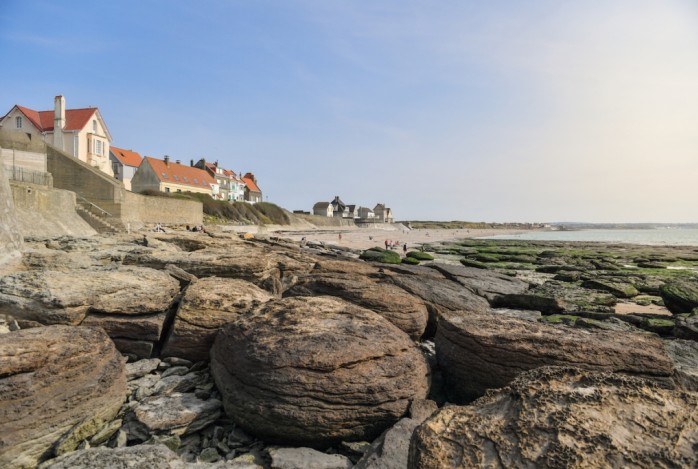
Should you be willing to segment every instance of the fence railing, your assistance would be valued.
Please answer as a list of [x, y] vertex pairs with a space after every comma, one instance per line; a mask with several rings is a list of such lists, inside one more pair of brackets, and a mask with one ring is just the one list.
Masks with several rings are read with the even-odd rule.
[[76, 194], [77, 199], [92, 213], [96, 213], [99, 217], [113, 217], [109, 212], [105, 210], [81, 196]]
[[10, 180], [52, 187], [53, 183], [52, 175], [50, 173], [33, 170], [17, 166], [5, 166], [5, 170], [7, 173]]

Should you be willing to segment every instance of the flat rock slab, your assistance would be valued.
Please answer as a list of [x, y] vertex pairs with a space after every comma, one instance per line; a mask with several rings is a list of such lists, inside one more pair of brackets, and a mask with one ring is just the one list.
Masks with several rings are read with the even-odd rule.
[[179, 283], [166, 273], [147, 268], [137, 267], [120, 267], [116, 269], [77, 270], [68, 272], [42, 271], [17, 272], [0, 278], [0, 313], [10, 314], [19, 319], [34, 321], [43, 324], [80, 324], [89, 311], [106, 314], [133, 315], [144, 315], [162, 313], [168, 309], [179, 289]]
[[296, 297], [271, 302], [264, 305], [258, 314], [243, 316], [223, 327], [216, 338], [211, 355], [211, 369], [224, 402], [226, 413], [246, 431], [268, 440], [282, 444], [317, 447], [341, 441], [373, 439], [404, 415], [413, 399], [423, 399], [429, 389], [429, 372], [425, 359], [407, 335], [378, 314], [332, 297]]
[[327, 295], [341, 298], [356, 305], [376, 312], [416, 340], [422, 336], [427, 326], [428, 314], [427, 308], [423, 300], [392, 284], [372, 279], [363, 275], [343, 274], [339, 273], [331, 274], [311, 274], [301, 279], [290, 289], [284, 294], [303, 296]]
[[271, 465], [271, 469], [351, 469], [353, 466], [352, 462], [346, 457], [338, 454], [328, 454], [309, 448], [276, 448], [268, 450], [272, 460]]
[[52, 452], [53, 445], [58, 445], [60, 451], [73, 451], [79, 442], [100, 430], [102, 426], [116, 415], [127, 392], [125, 372], [122, 357], [103, 330], [84, 327], [50, 326], [12, 332], [3, 335], [0, 341], [0, 467], [33, 467]]
[[445, 313], [441, 318], [435, 339], [437, 359], [446, 380], [449, 397], [453, 402], [466, 402], [483, 395], [486, 390], [505, 386], [523, 371], [548, 365], [573, 366], [602, 371], [617, 371], [661, 380], [672, 385], [673, 362], [666, 352], [660, 339], [652, 335], [596, 329], [584, 329], [549, 325], [501, 315], [483, 314], [464, 315], [455, 313]]
[[489, 393], [468, 407], [446, 406], [416, 429], [412, 440], [408, 467], [412, 469], [463, 468], [481, 467], [496, 468], [525, 467], [600, 467], [657, 468], [696, 467], [698, 438], [698, 394], [663, 389], [651, 381], [618, 374], [561, 368], [542, 368], [522, 375], [506, 388]]
[[477, 294], [491, 300], [497, 295], [510, 294], [520, 294], [526, 292], [530, 286], [527, 283], [519, 279], [492, 271], [469, 267], [446, 264], [431, 264], [429, 267], [440, 272], [454, 281], [468, 288]]
[[174, 393], [170, 395], [149, 397], [142, 400], [134, 410], [135, 417], [151, 431], [158, 432], [166, 432], [181, 435], [191, 433], [201, 429], [213, 422], [221, 415], [221, 403], [218, 399], [201, 400], [191, 393]]
[[219, 328], [226, 323], [234, 320], [238, 315], [252, 313], [262, 304], [274, 298], [270, 293], [245, 280], [213, 277], [206, 277], [190, 285], [186, 290], [176, 315], [172, 331], [166, 342], [161, 355], [165, 357], [170, 356], [185, 358], [192, 361], [208, 361], [209, 352]]

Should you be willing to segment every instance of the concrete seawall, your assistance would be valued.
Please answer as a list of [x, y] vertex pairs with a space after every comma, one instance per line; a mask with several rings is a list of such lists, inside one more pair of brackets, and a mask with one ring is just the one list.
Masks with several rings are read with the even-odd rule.
[[23, 243], [23, 239], [18, 225], [11, 188], [2, 164], [0, 164], [0, 266], [10, 263], [20, 257], [20, 252]]
[[17, 224], [22, 235], [26, 237], [53, 237], [65, 235], [82, 237], [95, 235], [96, 231], [75, 212], [76, 203], [75, 194], [70, 191], [49, 188], [32, 184], [11, 182], [10, 185], [15, 205]]

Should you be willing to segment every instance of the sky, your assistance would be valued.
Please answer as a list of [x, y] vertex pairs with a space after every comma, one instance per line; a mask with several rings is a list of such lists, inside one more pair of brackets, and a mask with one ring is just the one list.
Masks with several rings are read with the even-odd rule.
[[340, 196], [345, 203], [371, 207], [384, 202], [399, 220], [459, 220], [501, 222], [698, 222], [698, 3], [694, 0], [542, 0], [538, 1], [414, 0], [124, 0], [109, 2], [73, 0], [0, 0], [0, 115], [17, 103], [36, 110], [53, 109], [53, 96], [64, 94], [68, 108], [98, 106], [113, 138], [112, 145], [160, 158], [166, 155], [185, 162], [202, 157], [238, 172], [254, 172], [266, 199], [290, 210], [311, 210], [314, 203]]

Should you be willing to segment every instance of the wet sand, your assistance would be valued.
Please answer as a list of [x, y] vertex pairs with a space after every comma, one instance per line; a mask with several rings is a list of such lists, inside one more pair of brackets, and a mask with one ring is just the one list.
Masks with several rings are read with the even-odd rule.
[[[415, 249], [424, 244], [487, 236], [524, 233], [526, 230], [486, 229], [462, 229], [458, 230], [448, 229], [416, 229], [408, 230], [399, 225], [388, 225], [382, 228], [332, 227], [320, 228], [311, 230], [305, 229], [289, 229], [285, 226], [278, 229], [264, 229], [260, 232], [257, 227], [247, 227], [247, 231], [257, 235], [271, 235], [294, 240], [299, 242], [304, 238], [308, 241], [321, 242], [356, 249], [367, 249], [373, 247], [385, 247], [385, 240], [395, 243], [399, 243], [399, 250], [405, 242], [409, 249]], [[234, 231], [246, 231], [241, 227], [237, 227]]]

